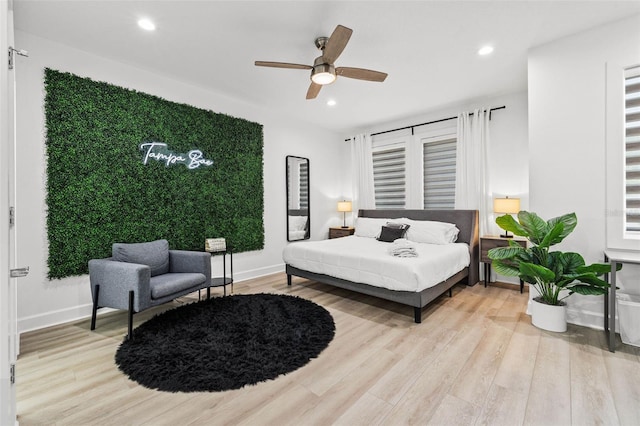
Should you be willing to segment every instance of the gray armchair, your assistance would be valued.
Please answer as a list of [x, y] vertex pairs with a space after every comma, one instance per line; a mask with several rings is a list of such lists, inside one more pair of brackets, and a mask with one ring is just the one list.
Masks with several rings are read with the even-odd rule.
[[91, 330], [95, 330], [97, 309], [103, 307], [128, 310], [128, 339], [132, 334], [133, 314], [170, 301], [176, 298], [211, 286], [211, 258], [209, 253], [192, 251], [169, 250], [168, 240], [160, 240], [152, 242], [131, 244], [115, 243], [112, 247], [112, 257], [103, 259], [93, 259], [89, 261], [89, 273], [93, 304]]

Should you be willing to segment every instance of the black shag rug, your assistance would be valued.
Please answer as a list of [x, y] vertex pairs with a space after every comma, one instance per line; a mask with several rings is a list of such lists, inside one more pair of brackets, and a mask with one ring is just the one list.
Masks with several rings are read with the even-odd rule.
[[171, 392], [195, 392], [232, 390], [274, 378], [302, 367], [322, 352], [334, 337], [335, 325], [332, 317], [326, 309], [308, 300], [293, 296], [269, 294], [254, 294], [220, 297], [189, 304], [161, 313], [133, 330], [133, 338], [122, 343], [115, 355], [116, 365], [131, 379], [148, 388]]

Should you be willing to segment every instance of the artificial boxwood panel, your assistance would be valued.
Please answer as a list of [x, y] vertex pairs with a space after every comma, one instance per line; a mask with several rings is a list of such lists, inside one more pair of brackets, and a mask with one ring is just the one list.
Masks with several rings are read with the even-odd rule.
[[[263, 137], [261, 124], [169, 101], [158, 97], [46, 68], [45, 73], [46, 153], [47, 157], [47, 222], [49, 246], [48, 265], [50, 278], [59, 278], [87, 273], [89, 259], [110, 257], [113, 242], [140, 242], [167, 238], [171, 249], [204, 250], [204, 238], [225, 237], [236, 252], [261, 249], [264, 245], [263, 206]], [[203, 158], [214, 161], [212, 165], [189, 169], [187, 164], [170, 164], [149, 157], [144, 165], [145, 151], [140, 149], [141, 143], [164, 142], [170, 151], [184, 157], [192, 150], [200, 150]], [[155, 154], [161, 148], [153, 147]]]

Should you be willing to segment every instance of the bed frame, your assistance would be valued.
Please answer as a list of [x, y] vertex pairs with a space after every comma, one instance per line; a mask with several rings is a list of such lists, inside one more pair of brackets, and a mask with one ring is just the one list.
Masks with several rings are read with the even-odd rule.
[[421, 323], [422, 317], [422, 308], [447, 291], [451, 297], [451, 288], [458, 283], [463, 282], [470, 286], [476, 285], [479, 278], [479, 242], [478, 219], [479, 215], [477, 210], [359, 210], [358, 217], [381, 218], [400, 218], [404, 217], [415, 220], [426, 220], [453, 223], [460, 229], [457, 242], [463, 242], [469, 244], [470, 266], [464, 269], [448, 279], [420, 292], [396, 291], [342, 279], [330, 276], [311, 272], [296, 268], [288, 264], [286, 265], [287, 281], [289, 287], [292, 283], [292, 276], [296, 276], [357, 292], [408, 305], [414, 308], [414, 323]]

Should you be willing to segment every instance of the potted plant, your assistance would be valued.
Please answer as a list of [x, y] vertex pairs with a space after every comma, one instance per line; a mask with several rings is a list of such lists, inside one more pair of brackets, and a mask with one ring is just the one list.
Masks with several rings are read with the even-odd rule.
[[545, 221], [533, 212], [520, 211], [517, 222], [511, 215], [504, 215], [497, 218], [496, 223], [503, 229], [519, 236], [526, 237], [530, 243], [526, 249], [515, 242], [509, 240], [509, 246], [491, 249], [488, 254], [497, 273], [509, 276], [516, 276], [528, 283], [536, 289], [539, 295], [533, 298], [531, 310], [533, 325], [551, 331], [566, 331], [566, 306], [563, 300], [574, 293], [586, 295], [602, 295], [608, 291], [609, 284], [599, 277], [610, 271], [610, 265], [600, 263], [587, 265], [580, 254], [572, 252], [550, 251], [551, 246], [559, 243], [575, 229], [578, 220], [574, 212]]

